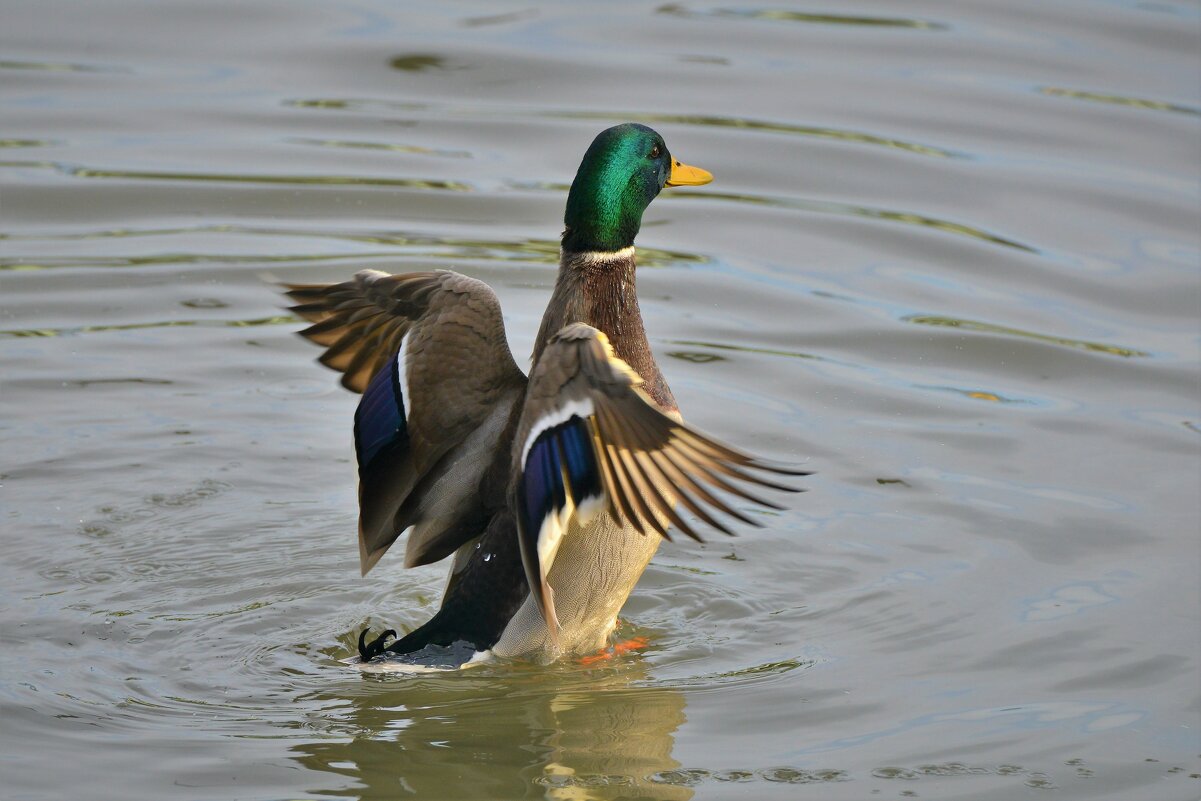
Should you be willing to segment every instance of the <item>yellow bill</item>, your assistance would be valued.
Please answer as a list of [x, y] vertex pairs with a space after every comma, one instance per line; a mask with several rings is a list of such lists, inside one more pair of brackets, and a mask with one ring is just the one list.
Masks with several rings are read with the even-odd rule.
[[694, 186], [708, 184], [713, 180], [713, 175], [704, 169], [684, 164], [677, 160], [673, 159], [670, 174], [665, 186]]

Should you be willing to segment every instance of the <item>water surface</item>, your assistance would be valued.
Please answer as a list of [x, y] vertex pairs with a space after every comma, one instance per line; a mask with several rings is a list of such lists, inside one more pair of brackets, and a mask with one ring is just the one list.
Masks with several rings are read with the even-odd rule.
[[[1200, 791], [1201, 400], [1198, 377], [1201, 295], [1201, 14], [1194, 3], [1066, 0], [1055, 2], [501, 4], [57, 2], [6, 3], [0, 40], [0, 309], [3, 558], [0, 562], [0, 708], [4, 796], [16, 799], [650, 798], [663, 799], [1195, 799]], [[741, 538], [665, 545], [625, 609], [622, 635], [647, 637], [647, 650], [600, 666], [503, 666], [418, 678], [362, 676], [341, 666], [362, 626], [412, 628], [437, 608], [444, 568], [405, 570], [392, 558], [358, 578], [351, 423], [356, 398], [338, 387], [265, 280], [340, 281], [358, 269], [459, 269], [498, 289], [515, 353], [526, 355], [553, 282], [566, 186], [596, 131], [627, 119], [655, 126], [678, 157], [714, 172], [713, 185], [666, 193], [649, 209], [640, 239], [640, 294], [652, 343], [685, 414], [704, 429], [759, 454], [816, 468], [809, 492]]]

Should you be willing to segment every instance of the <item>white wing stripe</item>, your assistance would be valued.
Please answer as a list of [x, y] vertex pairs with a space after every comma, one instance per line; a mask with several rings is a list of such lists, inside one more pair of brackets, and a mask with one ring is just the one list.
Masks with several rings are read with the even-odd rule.
[[524, 471], [529, 452], [539, 435], [548, 430], [567, 421], [573, 416], [577, 416], [585, 420], [594, 413], [594, 408], [590, 399], [572, 401], [551, 410], [533, 424], [522, 449], [520, 463]]
[[407, 371], [407, 360], [406, 355], [411, 329], [403, 335], [397, 354], [397, 371], [404, 410], [405, 420], [411, 420], [411, 404]]

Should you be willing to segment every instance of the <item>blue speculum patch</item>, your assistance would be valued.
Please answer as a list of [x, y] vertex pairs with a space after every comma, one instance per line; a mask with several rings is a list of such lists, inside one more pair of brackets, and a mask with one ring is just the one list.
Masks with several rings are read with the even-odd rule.
[[[598, 463], [592, 447], [587, 421], [574, 415], [566, 421], [541, 433], [535, 441], [528, 454], [518, 489], [523, 528], [528, 532], [536, 533], [546, 516], [565, 508], [568, 491], [577, 507], [585, 498], [601, 496], [603, 489]], [[564, 485], [564, 471], [571, 486]]]
[[364, 393], [356, 410], [354, 428], [356, 450], [360, 472], [367, 471], [381, 454], [407, 442], [407, 426], [397, 358], [393, 357], [372, 379]]

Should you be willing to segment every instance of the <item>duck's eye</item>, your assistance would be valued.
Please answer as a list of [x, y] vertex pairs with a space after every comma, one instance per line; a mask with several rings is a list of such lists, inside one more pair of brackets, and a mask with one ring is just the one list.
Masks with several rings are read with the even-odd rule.
[[661, 151], [659, 145], [655, 145], [650, 152], [649, 156], [653, 159], [657, 158], [661, 155]]

